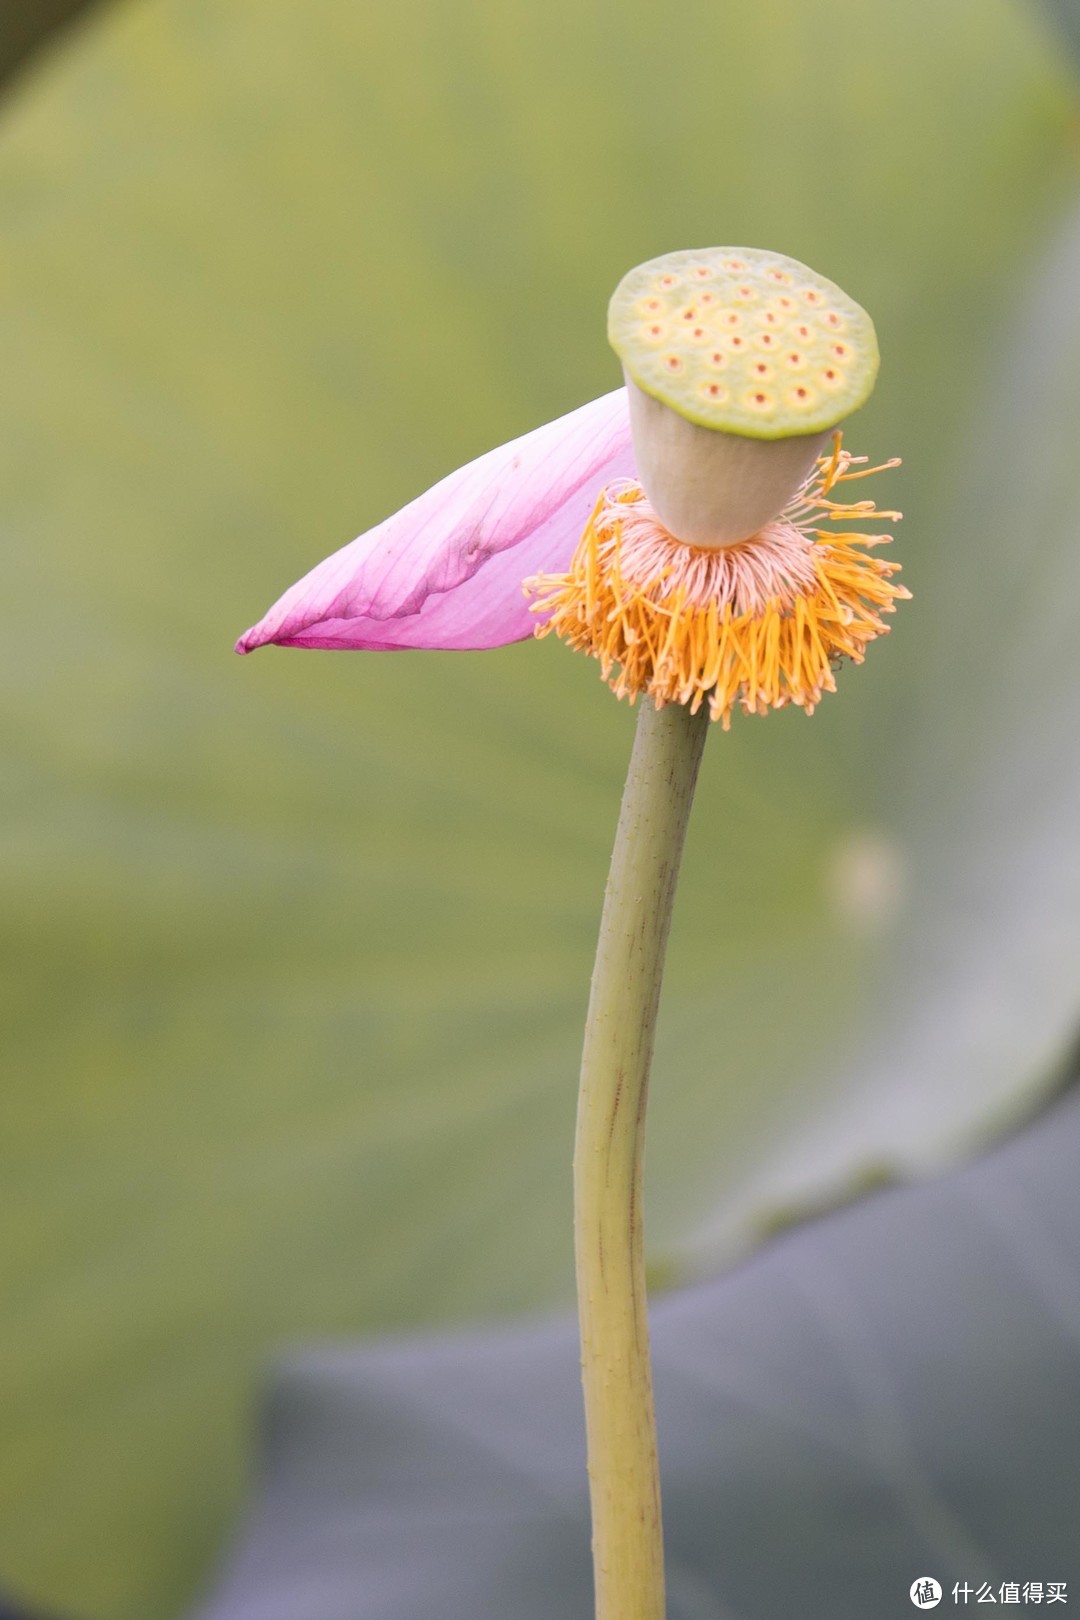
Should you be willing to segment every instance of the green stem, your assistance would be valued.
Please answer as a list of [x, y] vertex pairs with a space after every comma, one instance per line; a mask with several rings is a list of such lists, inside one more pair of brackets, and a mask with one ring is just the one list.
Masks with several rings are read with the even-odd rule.
[[664, 1620], [663, 1544], [645, 1286], [642, 1205], [645, 1106], [664, 959], [683, 844], [708, 723], [708, 712], [671, 704], [658, 711], [643, 698], [622, 804], [603, 910], [584, 1041], [574, 1162], [577, 1278], [593, 1531], [596, 1620]]

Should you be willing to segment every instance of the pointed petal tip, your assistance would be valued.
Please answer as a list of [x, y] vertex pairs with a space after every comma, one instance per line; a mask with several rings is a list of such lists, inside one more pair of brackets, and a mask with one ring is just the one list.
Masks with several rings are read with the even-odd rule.
[[503, 645], [530, 636], [534, 622], [521, 595], [521, 580], [534, 573], [557, 570], [567, 563], [601, 484], [634, 471], [625, 389], [619, 389], [472, 461], [308, 572], [235, 645], [241, 656], [269, 643], [308, 648], [384, 650], [407, 648], [473, 649]]

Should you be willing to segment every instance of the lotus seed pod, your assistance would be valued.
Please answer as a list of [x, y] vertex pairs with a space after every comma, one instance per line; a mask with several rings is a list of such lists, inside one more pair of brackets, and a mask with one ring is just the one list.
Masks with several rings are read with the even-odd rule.
[[879, 365], [876, 338], [870, 317], [837, 286], [791, 258], [762, 250], [716, 248], [675, 252], [634, 268], [620, 282], [609, 307], [609, 340], [625, 366], [635, 451], [642, 484], [662, 523], [677, 538], [694, 545], [726, 545], [748, 538], [781, 511], [810, 471], [829, 431], [869, 397]]

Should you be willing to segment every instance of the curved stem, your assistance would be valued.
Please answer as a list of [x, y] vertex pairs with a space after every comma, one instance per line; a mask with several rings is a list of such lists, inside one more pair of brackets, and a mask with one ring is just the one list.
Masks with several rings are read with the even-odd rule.
[[643, 700], [624, 793], [604, 903], [584, 1041], [574, 1162], [576, 1264], [591, 1498], [597, 1620], [664, 1620], [663, 1544], [645, 1288], [642, 1207], [645, 1105], [665, 952], [683, 844], [708, 723], [706, 708], [693, 715], [681, 704], [657, 709]]

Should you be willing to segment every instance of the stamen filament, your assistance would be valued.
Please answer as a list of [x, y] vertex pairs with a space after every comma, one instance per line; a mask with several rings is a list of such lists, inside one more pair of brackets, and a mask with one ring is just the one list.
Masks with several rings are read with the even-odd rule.
[[811, 713], [824, 692], [835, 690], [834, 668], [842, 658], [862, 663], [868, 643], [888, 631], [884, 619], [909, 592], [893, 579], [900, 565], [866, 553], [890, 540], [886, 534], [842, 534], [815, 526], [815, 520], [898, 520], [900, 513], [877, 510], [871, 499], [842, 504], [829, 497], [838, 485], [896, 466], [895, 459], [872, 468], [843, 451], [838, 433], [833, 446], [781, 517], [748, 540], [724, 547], [692, 547], [664, 531], [639, 486], [629, 482], [608, 486], [598, 500], [567, 574], [527, 580], [535, 612], [550, 614], [536, 634], [554, 634], [599, 660], [602, 675], [619, 697], [651, 696], [658, 708], [675, 701], [697, 711], [707, 697], [711, 716], [728, 729], [734, 708], [759, 715], [792, 703]]

